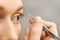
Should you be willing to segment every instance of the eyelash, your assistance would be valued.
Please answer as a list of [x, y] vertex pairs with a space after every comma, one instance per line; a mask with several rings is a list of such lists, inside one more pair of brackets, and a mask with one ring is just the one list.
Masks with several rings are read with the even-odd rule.
[[22, 16], [20, 12], [19, 14], [15, 16], [11, 19], [13, 22], [14, 23], [20, 23], [20, 18], [21, 20]]

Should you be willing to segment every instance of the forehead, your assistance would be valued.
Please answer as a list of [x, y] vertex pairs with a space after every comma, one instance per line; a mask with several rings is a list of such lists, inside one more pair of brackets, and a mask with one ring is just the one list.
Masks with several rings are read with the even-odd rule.
[[18, 8], [24, 6], [22, 4], [22, 0], [0, 0], [0, 7], [3, 7], [5, 10], [6, 11], [10, 13], [16, 11], [17, 9]]

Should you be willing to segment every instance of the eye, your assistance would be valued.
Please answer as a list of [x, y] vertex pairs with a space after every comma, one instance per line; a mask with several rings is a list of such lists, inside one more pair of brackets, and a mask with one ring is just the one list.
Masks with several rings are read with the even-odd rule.
[[15, 16], [13, 19], [13, 21], [18, 21], [19, 20], [19, 16]]
[[11, 20], [14, 22], [12, 23], [19, 23], [21, 18], [21, 15], [14, 15]]

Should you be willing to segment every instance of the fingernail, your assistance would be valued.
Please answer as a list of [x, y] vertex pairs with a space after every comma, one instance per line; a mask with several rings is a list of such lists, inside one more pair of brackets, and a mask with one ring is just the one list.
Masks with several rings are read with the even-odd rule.
[[31, 17], [29, 20], [30, 25], [31, 24], [33, 24], [33, 19]]
[[40, 23], [41, 19], [39, 16], [36, 16], [34, 19], [35, 24], [36, 23]]

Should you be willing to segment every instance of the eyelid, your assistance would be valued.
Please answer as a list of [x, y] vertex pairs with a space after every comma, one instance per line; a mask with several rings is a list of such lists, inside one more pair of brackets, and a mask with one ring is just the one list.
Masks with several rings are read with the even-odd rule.
[[11, 18], [14, 18], [16, 16], [24, 17], [23, 16], [23, 14], [21, 13], [17, 13], [11, 16]]
[[18, 15], [19, 17], [20, 14], [19, 13], [12, 16], [17, 16]]
[[13, 16], [12, 14], [12, 18], [16, 16], [20, 16], [20, 14], [14, 14]]

